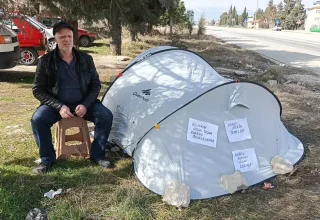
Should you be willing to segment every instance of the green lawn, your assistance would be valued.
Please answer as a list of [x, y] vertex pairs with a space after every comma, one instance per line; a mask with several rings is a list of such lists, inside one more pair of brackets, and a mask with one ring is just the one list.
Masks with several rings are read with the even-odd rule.
[[90, 53], [104, 55], [109, 55], [111, 52], [110, 48], [109, 39], [101, 39], [103, 40], [98, 40], [94, 42], [94, 44], [89, 47], [81, 47], [80, 50], [87, 53]]

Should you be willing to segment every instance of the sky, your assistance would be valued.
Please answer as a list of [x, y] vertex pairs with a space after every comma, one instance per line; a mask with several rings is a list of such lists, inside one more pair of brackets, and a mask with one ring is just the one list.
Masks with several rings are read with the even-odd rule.
[[[270, 0], [182, 0], [185, 4], [187, 10], [193, 10], [195, 13], [195, 21], [197, 21], [201, 14], [204, 13], [207, 20], [211, 20], [213, 19], [218, 20], [220, 16], [223, 12], [228, 11], [231, 5], [236, 6], [238, 14], [241, 14], [246, 6], [250, 17], [252, 16], [257, 7], [257, 1], [259, 8], [265, 9], [269, 1]], [[305, 6], [305, 8], [311, 8], [313, 4], [316, 0], [302, 0], [302, 2]], [[274, 4], [278, 5], [281, 0], [274, 0]]]

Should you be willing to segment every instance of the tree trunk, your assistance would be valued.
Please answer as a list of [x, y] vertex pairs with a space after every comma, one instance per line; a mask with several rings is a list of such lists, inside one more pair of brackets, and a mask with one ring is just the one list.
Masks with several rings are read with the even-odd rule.
[[173, 33], [173, 17], [171, 13], [170, 12], [169, 18], [170, 16], [170, 35], [174, 34]]
[[119, 18], [120, 16], [120, 12], [118, 8], [116, 7], [114, 7], [112, 11], [113, 12], [112, 15], [111, 15], [108, 23], [110, 32], [111, 39], [110, 46], [112, 54], [113, 55], [121, 55], [121, 51], [122, 37], [121, 38], [122, 30], [122, 26], [121, 22]]
[[138, 38], [138, 34], [139, 32], [141, 33], [142, 31], [140, 27], [142, 27], [144, 26], [140, 23], [131, 23], [133, 24], [129, 24], [128, 27], [130, 34], [131, 40], [132, 42], [136, 42]]
[[79, 45], [78, 32], [78, 21], [75, 19], [69, 18], [69, 19], [67, 18], [66, 20], [74, 29], [73, 37], [74, 43], [75, 48], [79, 49]]
[[130, 27], [129, 30], [130, 28], [130, 33], [131, 41], [134, 42], [136, 41], [137, 33], [137, 31], [135, 27]]
[[147, 27], [147, 33], [150, 35], [151, 34], [153, 29], [153, 25], [152, 24], [148, 24]]
[[121, 55], [121, 51], [122, 39], [121, 35], [122, 33], [122, 28], [121, 23], [119, 20], [117, 25], [117, 23], [115, 24], [110, 28], [111, 32], [111, 40], [110, 45], [111, 51], [113, 55]]

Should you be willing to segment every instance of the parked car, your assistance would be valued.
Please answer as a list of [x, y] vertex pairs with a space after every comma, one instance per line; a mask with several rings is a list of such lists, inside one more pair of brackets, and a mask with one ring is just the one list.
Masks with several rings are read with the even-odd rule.
[[13, 31], [4, 25], [0, 23], [0, 69], [5, 69], [12, 68], [16, 66], [17, 62], [21, 57], [20, 49], [19, 48], [17, 34]]
[[95, 34], [84, 29], [78, 28], [78, 35], [79, 41], [79, 45], [83, 47], [87, 47], [91, 45], [96, 39], [96, 34]]
[[13, 23], [15, 24], [18, 29], [16, 30], [18, 37], [19, 45], [22, 51], [21, 54], [21, 58], [22, 57], [19, 63], [25, 65], [33, 65], [37, 63], [38, 57], [44, 55], [46, 51], [46, 43], [45, 34], [44, 30], [33, 24], [27, 19], [23, 16], [21, 17], [17, 17], [12, 19]]
[[[79, 45], [82, 47], [87, 47], [91, 45], [96, 39], [96, 34], [95, 34], [84, 29], [78, 28], [78, 33]], [[38, 21], [49, 28], [51, 31], [52, 34], [52, 28], [54, 24], [62, 20], [58, 18], [40, 17], [38, 17], [37, 20]], [[51, 30], [50, 28], [51, 26]]]
[[271, 29], [274, 31], [282, 31], [282, 27], [280, 26], [276, 26]]
[[43, 30], [45, 33], [47, 47], [48, 51], [55, 49], [56, 45], [56, 44], [53, 33], [53, 28], [50, 28], [44, 25], [38, 21], [34, 18], [27, 16], [25, 16], [26, 20], [29, 22], [34, 26], [38, 27], [38, 29]]
[[38, 57], [44, 55], [46, 51], [46, 38], [45, 30], [39, 26], [34, 24], [29, 18], [30, 17], [18, 15], [13, 17], [9, 19], [3, 20], [7, 27], [11, 28], [12, 30], [16, 32], [18, 39], [19, 45], [21, 49], [21, 58], [19, 61], [20, 64], [27, 65], [33, 65], [37, 63]]

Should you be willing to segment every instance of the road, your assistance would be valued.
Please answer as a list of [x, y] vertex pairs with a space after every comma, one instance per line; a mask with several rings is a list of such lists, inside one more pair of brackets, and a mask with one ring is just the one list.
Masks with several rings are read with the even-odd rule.
[[215, 36], [229, 43], [232, 43], [247, 49], [253, 50], [277, 61], [297, 67], [309, 69], [320, 75], [320, 33], [307, 33], [299, 31], [275, 31], [259, 29], [245, 29], [233, 28], [213, 27], [209, 26], [206, 33]]

